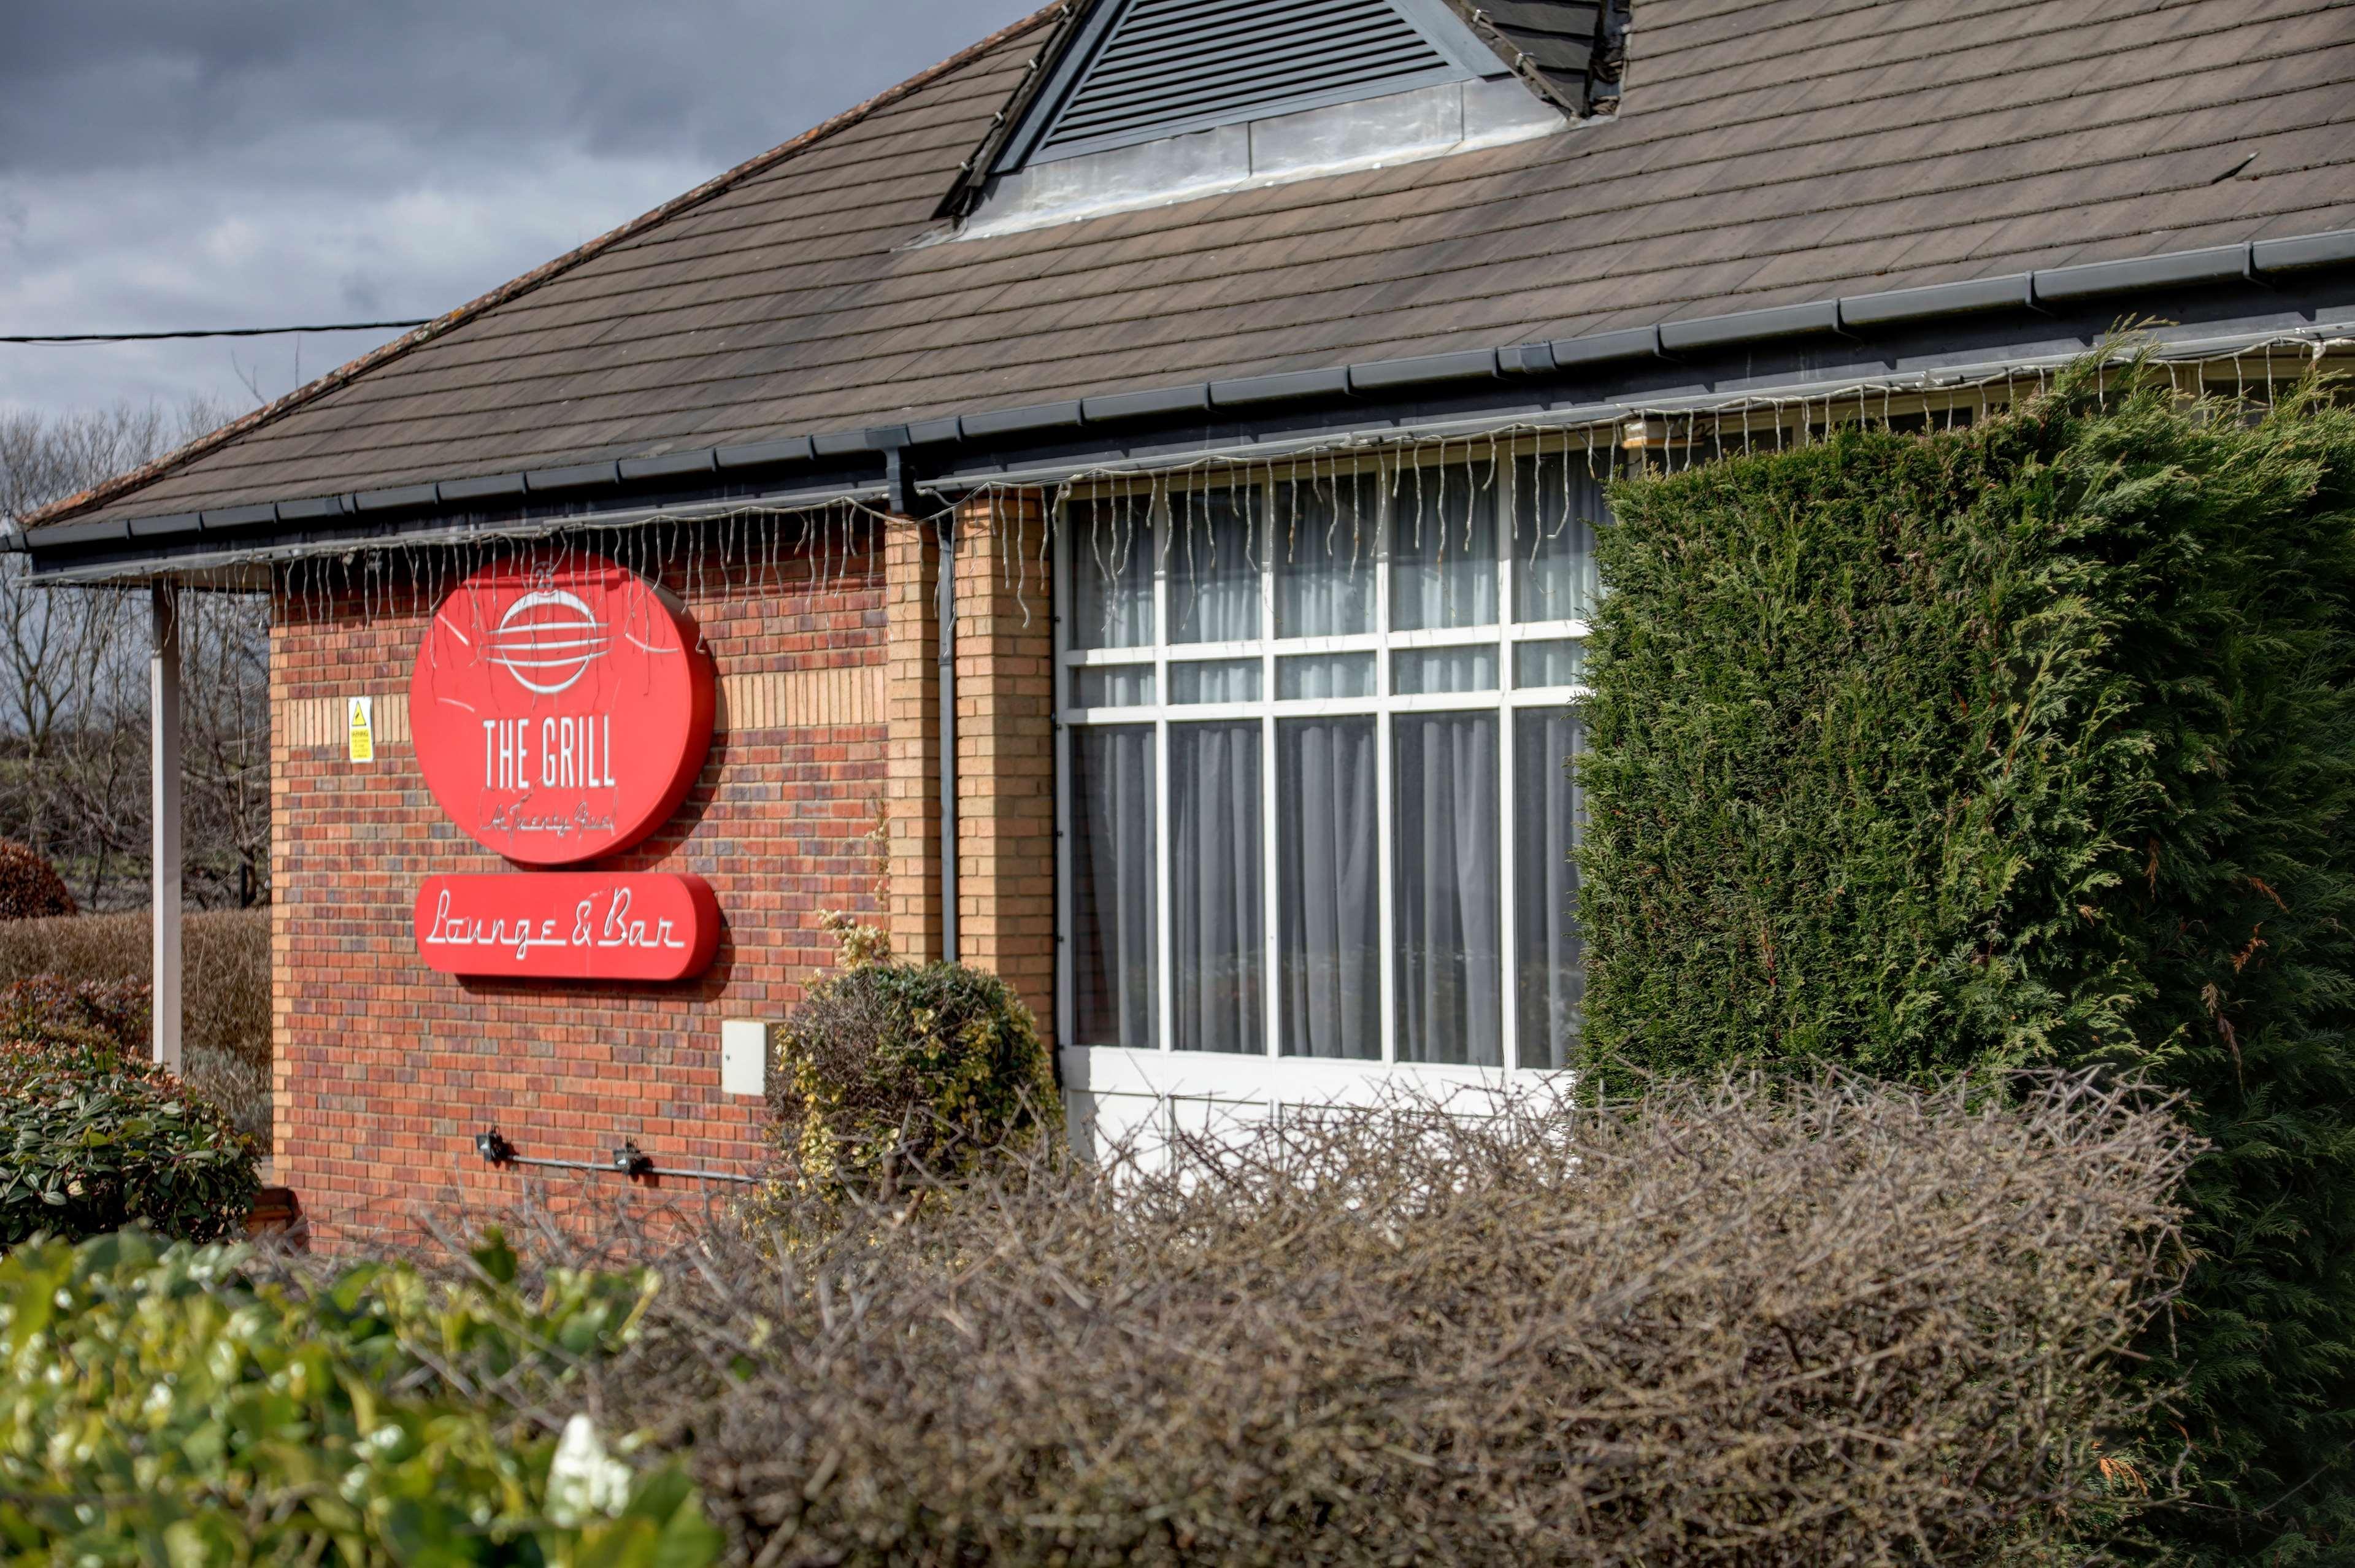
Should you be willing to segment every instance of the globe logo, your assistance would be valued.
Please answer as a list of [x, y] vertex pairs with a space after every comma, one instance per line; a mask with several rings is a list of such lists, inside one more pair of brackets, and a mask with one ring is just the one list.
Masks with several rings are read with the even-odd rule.
[[485, 656], [508, 673], [530, 693], [554, 697], [574, 686], [607, 651], [610, 636], [587, 603], [570, 592], [543, 586], [517, 599], [506, 612], [489, 640]]

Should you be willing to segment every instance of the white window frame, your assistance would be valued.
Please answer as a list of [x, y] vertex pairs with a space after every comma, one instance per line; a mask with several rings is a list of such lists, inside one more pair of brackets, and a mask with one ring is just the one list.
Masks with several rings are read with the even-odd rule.
[[[1518, 710], [1575, 707], [1589, 694], [1585, 685], [1518, 689], [1514, 656], [1518, 645], [1590, 637], [1586, 619], [1515, 624], [1517, 486], [1523, 456], [1572, 461], [1572, 451], [1499, 443], [1496, 450], [1497, 624], [1493, 627], [1391, 632], [1391, 497], [1401, 461], [1317, 462], [1312, 469], [1265, 464], [1237, 472], [1138, 482], [1126, 492], [1141, 508], [1152, 496], [1154, 640], [1135, 648], [1072, 648], [1076, 528], [1056, 528], [1054, 639], [1057, 862], [1057, 1035], [1065, 1083], [1082, 1113], [1132, 1125], [1149, 1103], [1173, 1131], [1222, 1109], [1266, 1112], [1288, 1104], [1362, 1105], [1401, 1086], [1442, 1099], [1550, 1074], [1518, 1066], [1514, 779]], [[1438, 711], [1491, 712], [1498, 716], [1499, 934], [1503, 1068], [1398, 1061], [1394, 950], [1383, 955], [1380, 1061], [1283, 1056], [1280, 1052], [1279, 942], [1275, 727], [1281, 719], [1369, 714], [1377, 718], [1380, 896], [1386, 938], [1395, 916], [1391, 824], [1394, 714]], [[1179, 1051], [1175, 1047], [1168, 797], [1170, 725], [1224, 720], [1260, 722], [1265, 953], [1262, 955], [1265, 1048], [1261, 1053]], [[1258, 487], [1263, 525], [1273, 528], [1276, 485], [1294, 479], [1327, 479], [1372, 471], [1381, 511], [1373, 548], [1375, 634], [1276, 639], [1276, 555], [1263, 534], [1259, 550], [1262, 636], [1251, 642], [1168, 644], [1171, 586], [1186, 565], [1156, 547], [1169, 525], [1169, 497], [1195, 490]], [[1152, 725], [1155, 738], [1157, 1046], [1149, 1048], [1076, 1044], [1071, 933], [1071, 740], [1076, 727]], [[1495, 646], [1498, 683], [1496, 691], [1401, 696], [1391, 692], [1393, 651], [1444, 646]], [[1276, 659], [1298, 654], [1373, 651], [1377, 694], [1368, 699], [1276, 701]], [[1250, 658], [1261, 662], [1261, 701], [1179, 705], [1169, 702], [1171, 664]], [[1155, 702], [1127, 708], [1072, 708], [1075, 672], [1113, 666], [1152, 670]], [[1124, 494], [1107, 484], [1071, 492], [1073, 503]], [[1489, 462], [1485, 452], [1467, 460], [1476, 474]], [[1464, 468], [1465, 457], [1422, 466]], [[1105, 1102], [1131, 1102], [1125, 1116]]]

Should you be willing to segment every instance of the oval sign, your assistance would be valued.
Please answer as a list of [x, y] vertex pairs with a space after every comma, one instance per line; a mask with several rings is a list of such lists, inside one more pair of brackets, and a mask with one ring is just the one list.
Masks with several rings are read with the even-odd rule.
[[438, 877], [426, 880], [414, 908], [418, 948], [432, 968], [448, 975], [485, 978], [667, 982], [700, 975], [716, 956], [719, 930], [718, 901], [707, 882], [692, 875], [589, 873]]
[[714, 707], [712, 667], [683, 608], [665, 592], [601, 555], [508, 562], [476, 573], [452, 592], [438, 609], [419, 654], [410, 688], [412, 732], [422, 773], [438, 803], [475, 841], [525, 866], [568, 866], [623, 850], [643, 840], [677, 811], [702, 766], [710, 741]]

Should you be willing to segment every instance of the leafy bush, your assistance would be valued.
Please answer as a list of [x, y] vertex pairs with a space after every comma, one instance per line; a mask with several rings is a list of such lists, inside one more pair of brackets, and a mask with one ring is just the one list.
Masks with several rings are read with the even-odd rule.
[[[1062, 1115], [1050, 1058], [1028, 1010], [999, 977], [959, 965], [859, 961], [816, 986], [779, 1031], [769, 1098], [779, 1123], [783, 1183], [797, 1190], [835, 1195], [883, 1192], [969, 1172], [990, 1152], [1025, 1146], [1061, 1126]], [[845, 950], [868, 954], [851, 930]]]
[[13, 1245], [40, 1232], [82, 1238], [140, 1222], [170, 1237], [206, 1241], [240, 1232], [261, 1185], [253, 1148], [225, 1115], [157, 1066], [122, 1051], [104, 1033], [93, 1029], [54, 1028], [0, 1042], [0, 1244]]
[[[272, 1048], [270, 911], [191, 912], [184, 923], [184, 1065], [187, 1082], [229, 1113], [237, 1126], [267, 1152], [272, 1131], [271, 1073]], [[0, 923], [0, 986], [31, 979], [136, 990], [142, 998], [136, 1033], [123, 1040], [125, 1050], [144, 1054], [148, 1040], [144, 997], [151, 961], [149, 923], [144, 913]]]
[[16, 1560], [91, 1565], [220, 1563], [600, 1564], [600, 1568], [700, 1568], [719, 1544], [687, 1478], [671, 1467], [640, 1472], [611, 1454], [589, 1417], [528, 1419], [508, 1410], [560, 1395], [566, 1378], [581, 1360], [614, 1354], [634, 1334], [654, 1283], [636, 1274], [552, 1275], [536, 1296], [517, 1289], [513, 1254], [496, 1243], [480, 1250], [469, 1279], [434, 1284], [402, 1267], [367, 1263], [316, 1278], [250, 1279], [243, 1249], [170, 1247], [131, 1232], [82, 1243], [34, 1244], [0, 1262], [0, 1538]]
[[2182, 1312], [2146, 1341], [2158, 1379], [2179, 1383], [2201, 1486], [2171, 1524], [2179, 1543], [2225, 1554], [2355, 1538], [2355, 414], [2304, 394], [2253, 422], [2235, 407], [2179, 405], [2164, 373], [2085, 363], [2019, 416], [1926, 437], [1849, 429], [1817, 445], [1618, 485], [1599, 546], [1613, 592], [1600, 614], [1583, 779], [1591, 815], [1582, 903], [1593, 1065], [1708, 1075], [1750, 1061], [1824, 1061], [1913, 1082], [2030, 1063], [2123, 1063], [2181, 1092], [2208, 1148], [2190, 1185], [2198, 1266]]
[[73, 915], [78, 908], [65, 884], [48, 861], [36, 851], [17, 842], [0, 839], [0, 923]]
[[679, 1444], [741, 1559], [795, 1564], [1718, 1564], [1758, 1568], [1987, 1560], [2008, 1542], [2102, 1528], [2168, 1474], [2120, 1447], [2145, 1413], [2117, 1360], [2181, 1274], [2171, 1192], [2190, 1149], [2168, 1112], [2078, 1082], [2032, 1085], [2019, 1110], [1828, 1080], [1774, 1094], [1743, 1082], [1602, 1112], [1523, 1100], [1465, 1120], [1406, 1101], [1378, 1113], [1302, 1114], [1104, 1168], [1035, 1151], [911, 1203], [830, 1205], [813, 1194], [792, 1249], [620, 1204], [601, 1229], [567, 1211], [580, 1257], [646, 1259], [668, 1275], [632, 1352], [584, 1371], [584, 1406]]

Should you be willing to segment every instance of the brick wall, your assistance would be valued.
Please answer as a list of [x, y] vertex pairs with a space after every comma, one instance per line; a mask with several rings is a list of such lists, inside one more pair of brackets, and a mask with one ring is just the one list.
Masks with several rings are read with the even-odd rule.
[[[419, 881], [435, 872], [500, 872], [506, 863], [460, 834], [427, 793], [400, 717], [425, 615], [387, 613], [311, 589], [281, 592], [272, 640], [276, 1170], [329, 1242], [339, 1230], [399, 1222], [419, 1200], [495, 1202], [518, 1196], [529, 1173], [490, 1171], [474, 1152], [475, 1135], [495, 1123], [526, 1155], [603, 1161], [626, 1138], [664, 1166], [748, 1169], [758, 1160], [762, 1104], [719, 1089], [719, 1024], [724, 1018], [781, 1019], [833, 952], [815, 918], [825, 909], [885, 913], [887, 571], [879, 552], [843, 561], [733, 573], [709, 565], [668, 574], [710, 644], [721, 681], [720, 721], [708, 762], [684, 808], [658, 835], [611, 866], [700, 873], [717, 891], [725, 925], [719, 960], [704, 979], [674, 987], [537, 987], [454, 979], [434, 974], [417, 957], [410, 913]], [[343, 699], [376, 697], [378, 748], [372, 765], [346, 762]], [[703, 1184], [674, 1179], [665, 1188], [693, 1199]]]

